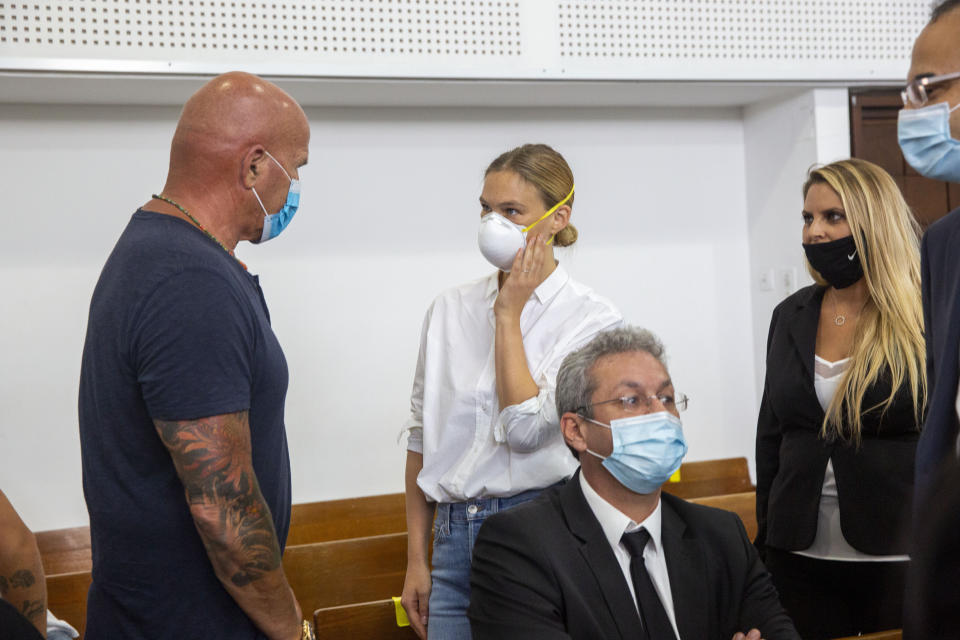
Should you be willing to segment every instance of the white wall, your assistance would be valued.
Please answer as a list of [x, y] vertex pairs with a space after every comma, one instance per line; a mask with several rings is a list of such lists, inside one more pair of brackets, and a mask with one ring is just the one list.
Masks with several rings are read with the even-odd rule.
[[847, 91], [842, 89], [823, 89], [803, 92], [787, 98], [768, 100], [748, 106], [744, 111], [744, 134], [746, 165], [747, 220], [751, 267], [752, 313], [755, 323], [753, 338], [754, 364], [758, 394], [762, 393], [769, 319], [776, 304], [792, 292], [813, 282], [806, 269], [801, 240], [803, 198], [801, 191], [808, 170], [813, 166], [849, 157], [850, 152], [849, 112]]
[[[402, 490], [403, 445], [395, 439], [406, 414], [422, 316], [432, 297], [443, 288], [490, 272], [474, 245], [482, 170], [497, 153], [526, 141], [545, 141], [562, 150], [572, 166], [579, 186], [573, 220], [582, 233], [578, 246], [558, 255], [576, 277], [617, 302], [629, 320], [657, 331], [667, 344], [674, 379], [693, 399], [685, 419], [691, 459], [751, 455], [757, 405], [755, 355], [756, 308], [751, 299], [752, 249], [756, 248], [754, 208], [747, 195], [744, 121], [740, 109], [498, 109], [308, 108], [312, 129], [310, 165], [301, 172], [304, 188], [301, 212], [282, 237], [261, 247], [242, 245], [238, 253], [260, 277], [290, 368], [287, 420], [296, 502]], [[0, 485], [34, 530], [85, 524], [76, 415], [77, 380], [89, 297], [102, 263], [133, 210], [164, 184], [169, 140], [179, 111], [169, 107], [0, 105], [0, 175], [4, 176], [7, 241], [0, 262], [5, 312], [0, 318]], [[794, 170], [783, 175], [795, 192], [803, 173]], [[746, 149], [751, 149], [748, 111]], [[767, 162], [781, 161], [772, 150]]]

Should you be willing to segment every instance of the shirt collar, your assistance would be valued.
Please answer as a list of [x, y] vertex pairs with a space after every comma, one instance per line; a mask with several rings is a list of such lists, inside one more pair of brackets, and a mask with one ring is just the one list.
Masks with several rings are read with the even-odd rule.
[[[538, 302], [542, 304], [551, 299], [568, 282], [570, 278], [569, 274], [559, 262], [553, 271], [534, 291], [533, 295], [537, 297]], [[499, 271], [495, 271], [487, 280], [485, 293], [485, 297], [492, 307], [498, 292], [498, 279]]]
[[591, 487], [581, 469], [580, 476], [580, 482], [582, 491], [587, 502], [600, 524], [606, 538], [613, 549], [619, 548], [623, 534], [634, 531], [642, 527], [648, 531], [651, 541], [658, 552], [661, 548], [662, 514], [661, 503], [659, 499], [654, 510], [646, 519], [639, 523], [635, 522], [604, 499]]

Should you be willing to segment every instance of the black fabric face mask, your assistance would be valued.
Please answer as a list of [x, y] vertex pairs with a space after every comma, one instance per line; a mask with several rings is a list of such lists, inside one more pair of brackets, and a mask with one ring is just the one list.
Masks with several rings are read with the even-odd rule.
[[828, 283], [837, 289], [842, 289], [852, 285], [861, 279], [864, 275], [863, 266], [852, 235], [834, 241], [828, 242], [802, 245], [810, 264]]

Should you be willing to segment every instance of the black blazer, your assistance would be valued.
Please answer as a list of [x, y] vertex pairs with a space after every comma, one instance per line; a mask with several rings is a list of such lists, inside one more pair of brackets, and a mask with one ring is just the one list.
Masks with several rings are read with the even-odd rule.
[[[578, 472], [567, 484], [543, 492], [537, 499], [489, 517], [483, 524], [474, 548], [469, 615], [474, 640], [524, 639], [631, 640], [639, 635], [640, 621], [627, 582], [600, 525], [582, 494]], [[758, 627], [766, 640], [800, 639], [781, 605], [770, 578], [736, 514], [686, 502], [671, 495], [662, 494], [662, 537], [680, 640], [730, 640], [736, 632]]]
[[[765, 386], [758, 420], [756, 450], [758, 535], [755, 543], [761, 550], [766, 546], [784, 550], [803, 550], [811, 545], [815, 536], [823, 478], [828, 460], [833, 461], [839, 499], [841, 527], [846, 540], [859, 551], [876, 555], [907, 554], [916, 444], [919, 432], [910, 391], [904, 384], [885, 413], [878, 408], [862, 414], [862, 442], [859, 448], [839, 441], [830, 443], [819, 437], [824, 415], [814, 388], [815, 342], [824, 287], [811, 285], [786, 298], [774, 309], [768, 337]], [[869, 409], [885, 401], [890, 392], [889, 375], [882, 378], [866, 391], [862, 406]]]
[[956, 580], [960, 572], [960, 547], [957, 543], [957, 533], [960, 529], [960, 461], [950, 457], [941, 466], [929, 491], [924, 498], [924, 503], [917, 507], [924, 513], [923, 526], [915, 527], [914, 548], [908, 568], [904, 601], [903, 640], [956, 640], [960, 626], [960, 581]]
[[956, 405], [958, 382], [958, 351], [960, 347], [960, 208], [928, 227], [921, 244], [922, 271], [922, 287], [926, 344], [928, 385], [930, 390], [927, 416], [916, 454], [916, 495], [918, 506], [922, 496], [933, 488], [933, 481], [938, 467], [947, 454], [955, 451], [958, 428]]

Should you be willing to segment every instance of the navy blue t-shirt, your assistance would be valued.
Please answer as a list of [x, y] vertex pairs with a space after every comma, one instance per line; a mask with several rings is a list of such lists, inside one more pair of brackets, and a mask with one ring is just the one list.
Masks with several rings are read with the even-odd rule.
[[290, 468], [284, 421], [284, 404], [288, 378], [286, 360], [274, 334], [258, 280], [208, 237], [185, 220], [139, 209], [132, 217], [104, 267], [92, 297], [80, 376], [79, 415], [84, 490], [90, 518], [93, 559], [93, 582], [88, 595], [87, 639], [107, 638], [258, 638], [262, 636], [217, 579], [189, 512], [184, 490], [169, 454], [154, 427], [153, 419], [188, 420], [248, 410], [253, 464], [261, 491], [270, 509], [282, 549], [287, 536], [291, 504]]

